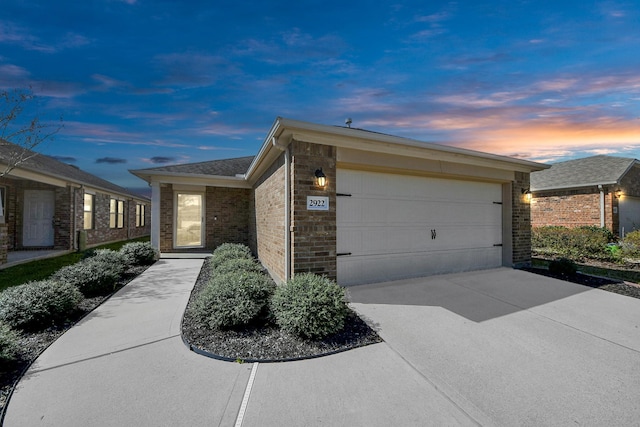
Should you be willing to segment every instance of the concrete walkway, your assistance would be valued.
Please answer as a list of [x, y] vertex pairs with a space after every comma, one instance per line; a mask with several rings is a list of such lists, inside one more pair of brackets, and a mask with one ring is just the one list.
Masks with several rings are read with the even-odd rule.
[[[238, 364], [209, 359], [190, 352], [180, 340], [180, 320], [203, 260], [192, 259], [162, 259], [64, 335], [41, 356], [21, 382], [8, 406], [5, 426], [275, 426], [566, 425], [630, 425], [640, 419], [637, 391], [640, 387], [639, 300], [627, 298], [507, 269], [351, 288], [355, 308], [377, 325], [386, 342], [323, 358], [276, 364]], [[541, 288], [531, 293], [530, 286]]]

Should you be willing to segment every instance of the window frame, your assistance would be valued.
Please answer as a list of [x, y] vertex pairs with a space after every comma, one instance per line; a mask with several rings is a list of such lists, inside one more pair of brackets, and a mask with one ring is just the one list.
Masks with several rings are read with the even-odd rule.
[[[83, 228], [85, 230], [95, 230], [95, 205], [96, 199], [95, 194], [87, 193], [85, 191], [83, 199], [83, 223], [84, 221]], [[91, 197], [91, 209], [89, 210], [86, 209], [87, 205], [87, 197]], [[90, 214], [90, 224], [91, 225], [87, 226], [87, 214]]]
[[142, 203], [137, 203], [136, 206], [136, 227], [141, 228], [139, 227], [143, 227], [146, 225], [146, 221], [145, 217], [146, 213], [146, 205]]
[[120, 229], [124, 228], [124, 211], [125, 207], [124, 204], [124, 200], [111, 197], [109, 205], [109, 229]]

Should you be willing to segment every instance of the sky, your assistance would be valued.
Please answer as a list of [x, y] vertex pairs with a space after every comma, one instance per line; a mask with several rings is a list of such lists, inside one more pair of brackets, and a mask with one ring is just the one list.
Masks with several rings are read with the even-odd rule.
[[88, 0], [82, 1], [2, 0], [0, 19], [0, 90], [30, 87], [39, 102], [30, 113], [46, 123], [56, 123], [61, 116], [64, 127], [37, 150], [134, 191], [148, 191], [148, 185], [127, 170], [255, 155], [277, 116], [341, 127], [349, 116], [355, 127], [424, 141], [547, 163], [600, 154], [640, 158], [640, 3], [635, 0], [522, 1], [518, 0], [402, 1], [216, 1]]

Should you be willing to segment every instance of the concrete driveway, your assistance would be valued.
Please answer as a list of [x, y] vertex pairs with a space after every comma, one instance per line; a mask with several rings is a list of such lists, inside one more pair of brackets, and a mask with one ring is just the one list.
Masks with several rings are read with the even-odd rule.
[[25, 375], [8, 405], [4, 426], [238, 426], [307, 426], [594, 425], [637, 425], [640, 415], [640, 301], [519, 271], [501, 269], [350, 288], [354, 308], [376, 325], [386, 342], [326, 357], [287, 363], [238, 364], [209, 359], [189, 351], [180, 338], [180, 321], [203, 260], [173, 259], [159, 261], [50, 346]]
[[351, 298], [357, 311], [374, 323], [389, 347], [440, 391], [469, 414], [482, 414], [476, 421], [508, 426], [521, 425], [628, 425], [638, 425], [640, 418], [640, 300], [511, 269], [498, 269], [363, 286], [350, 287]]

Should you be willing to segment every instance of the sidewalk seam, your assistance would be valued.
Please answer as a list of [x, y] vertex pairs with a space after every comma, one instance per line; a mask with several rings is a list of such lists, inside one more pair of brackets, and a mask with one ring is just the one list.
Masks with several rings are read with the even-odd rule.
[[239, 411], [238, 416], [236, 420], [235, 427], [241, 427], [243, 422], [244, 416], [246, 412], [248, 404], [249, 399], [255, 378], [259, 362], [254, 362], [252, 368], [245, 392], [243, 398]]

